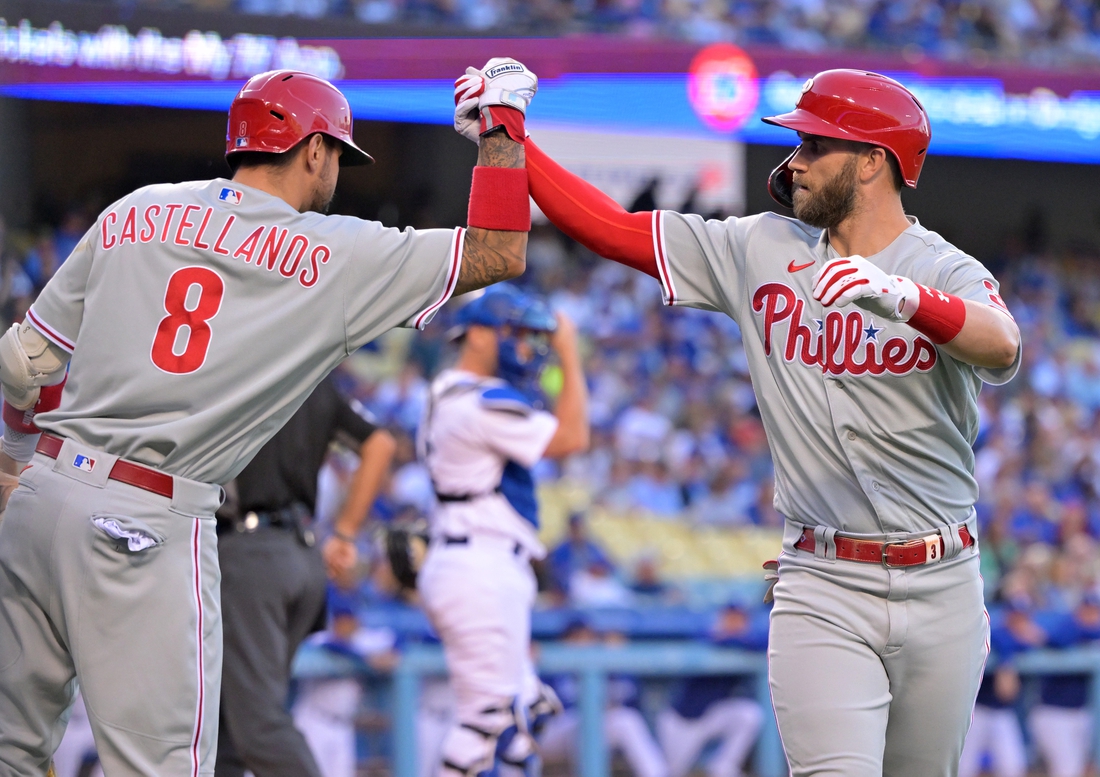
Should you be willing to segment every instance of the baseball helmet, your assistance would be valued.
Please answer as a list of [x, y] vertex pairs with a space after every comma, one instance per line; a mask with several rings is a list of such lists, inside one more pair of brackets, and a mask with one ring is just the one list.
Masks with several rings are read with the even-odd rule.
[[[931, 137], [930, 123], [923, 107], [914, 95], [900, 83], [883, 75], [859, 70], [836, 69], [821, 72], [807, 81], [795, 109], [789, 113], [763, 118], [764, 122], [813, 135], [864, 142], [885, 148], [897, 160], [905, 186], [915, 189]], [[781, 204], [791, 208], [791, 174], [788, 168], [793, 153], [769, 176], [769, 193]]]
[[352, 137], [353, 118], [348, 101], [336, 87], [322, 78], [301, 71], [277, 70], [259, 74], [250, 78], [236, 95], [229, 110], [226, 144], [226, 156], [245, 151], [276, 153], [288, 151], [310, 135], [319, 132], [338, 140], [345, 147], [340, 159], [340, 166], [372, 164], [373, 158], [357, 146]]
[[498, 332], [498, 376], [521, 388], [538, 376], [549, 354], [549, 343], [534, 344], [530, 358], [521, 356], [518, 347], [522, 331], [550, 334], [557, 329], [557, 320], [545, 302], [521, 291], [511, 284], [499, 283], [490, 287], [479, 297], [469, 302], [458, 311], [452, 337], [462, 336], [471, 324], [491, 327]]

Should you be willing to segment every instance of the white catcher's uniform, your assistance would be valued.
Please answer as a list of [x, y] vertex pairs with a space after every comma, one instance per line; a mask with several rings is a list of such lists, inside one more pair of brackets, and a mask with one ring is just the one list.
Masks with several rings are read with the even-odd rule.
[[[964, 549], [958, 530], [963, 524], [974, 537], [977, 488], [971, 446], [979, 426], [976, 399], [982, 380], [997, 384], [1010, 380], [1019, 363], [1000, 371], [978, 369], [958, 361], [908, 325], [880, 320], [856, 306], [826, 309], [812, 297], [811, 278], [835, 254], [825, 232], [771, 213], [720, 222], [659, 210], [654, 215], [656, 261], [666, 303], [724, 312], [740, 325], [752, 380], [775, 464], [775, 505], [787, 520], [770, 628], [769, 665], [775, 710], [793, 777], [954, 777], [987, 652], [988, 630], [975, 545]], [[978, 262], [910, 219], [911, 225], [880, 253], [866, 258], [891, 275], [1004, 310], [994, 277]], [[899, 569], [836, 559], [834, 536], [838, 533], [879, 540], [941, 534], [944, 550], [937, 563]], [[815, 533], [816, 549], [812, 554], [793, 548], [807, 526]]]
[[443, 644], [456, 706], [456, 723], [443, 744], [443, 761], [452, 770], [473, 775], [492, 768], [498, 735], [507, 735], [532, 690], [537, 689], [530, 658], [530, 612], [537, 589], [529, 558], [542, 558], [546, 551], [537, 538], [537, 515], [533, 484], [529, 470], [541, 457], [559, 425], [553, 414], [532, 407], [531, 402], [502, 379], [480, 377], [454, 369], [444, 371], [433, 382], [418, 445], [441, 500], [431, 519], [431, 545], [417, 581], [423, 605]]
[[[232, 479], [336, 365], [356, 349], [394, 326], [422, 327], [449, 297], [457, 282], [464, 230], [396, 230], [356, 218], [299, 212], [277, 197], [224, 179], [141, 188], [106, 209], [34, 303], [27, 317], [37, 330], [74, 356], [59, 409], [36, 417], [39, 427], [64, 441], [52, 455], [35, 454], [11, 497], [0, 534], [0, 773], [41, 774], [64, 729], [63, 717], [79, 680], [105, 773], [203, 776], [213, 773], [221, 667], [220, 580], [213, 513], [223, 499], [220, 484]], [[118, 480], [111, 471], [119, 459], [129, 459], [160, 484], [155, 491]]]

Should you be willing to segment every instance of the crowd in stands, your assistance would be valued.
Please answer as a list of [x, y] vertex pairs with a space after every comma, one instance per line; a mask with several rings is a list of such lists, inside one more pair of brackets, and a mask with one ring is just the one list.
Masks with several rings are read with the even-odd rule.
[[435, 35], [442, 29], [512, 35], [612, 34], [640, 38], [674, 38], [704, 43], [726, 41], [748, 46], [775, 46], [810, 52], [849, 49], [905, 50], [908, 55], [954, 60], [1004, 59], [1044, 67], [1100, 63], [1100, 5], [1094, 0], [178, 0], [184, 6], [228, 8], [250, 14], [351, 17], [370, 25], [397, 25], [395, 34], [417, 34], [417, 30], [431, 30]]
[[[1036, 689], [1014, 673], [1014, 660], [1031, 650], [1080, 646], [1100, 638], [1100, 254], [1095, 247], [1054, 248], [1013, 238], [1000, 255], [981, 257], [1002, 281], [1002, 295], [1023, 331], [1024, 360], [1018, 377], [1004, 387], [985, 387], [980, 395], [981, 423], [975, 446], [983, 572], [993, 631], [993, 652], [976, 714], [970, 775], [984, 757], [1006, 762], [1005, 775], [1020, 767], [1025, 740], [1051, 764], [1057, 753], [1078, 752], [1061, 741], [1070, 730], [1076, 742], [1090, 743], [1089, 675], [1043, 679]], [[589, 496], [593, 508], [700, 527], [777, 529], [782, 520], [772, 506], [772, 463], [748, 376], [738, 329], [727, 317], [686, 309], [664, 309], [656, 281], [595, 257], [548, 227], [537, 227], [531, 236], [528, 271], [521, 282], [577, 321], [584, 340], [585, 368], [591, 394], [592, 447], [588, 453], [536, 470], [542, 484], [568, 483]], [[559, 634], [572, 640], [629, 639], [631, 634], [596, 633], [584, 614], [596, 607], [673, 607], [684, 603], [683, 581], [662, 579], [660, 547], [630, 558], [619, 557], [588, 534], [585, 509], [567, 519], [541, 571], [542, 606], [565, 606], [578, 615]], [[423, 333], [405, 337], [398, 367], [375, 373], [353, 367], [339, 373], [344, 390], [399, 437], [399, 449], [390, 483], [376, 509], [380, 521], [423, 514], [430, 509], [433, 491], [412, 444], [430, 379], [450, 357], [446, 334], [453, 304]], [[635, 775], [678, 774], [687, 756], [662, 743], [690, 722], [739, 717], [738, 730], [753, 726], [742, 687], [732, 678], [721, 698], [703, 698], [716, 683], [687, 680], [669, 696], [670, 706], [652, 721], [651, 742], [644, 742], [631, 713], [623, 713], [607, 738], [640, 764], [659, 752], [662, 772], [635, 765]], [[33, 234], [0, 234], [0, 318], [18, 321], [94, 217], [75, 207], [54, 228]], [[754, 628], [763, 605], [714, 609], [705, 638], [722, 643], [722, 623], [744, 621], [726, 643], [763, 649]], [[338, 499], [345, 463], [336, 455], [325, 468], [321, 499]], [[621, 707], [636, 710], [627, 680], [622, 678]], [[554, 393], [553, 369], [543, 377], [548, 394]], [[729, 744], [738, 760], [748, 747]], [[1028, 717], [1016, 714], [1026, 701]]]

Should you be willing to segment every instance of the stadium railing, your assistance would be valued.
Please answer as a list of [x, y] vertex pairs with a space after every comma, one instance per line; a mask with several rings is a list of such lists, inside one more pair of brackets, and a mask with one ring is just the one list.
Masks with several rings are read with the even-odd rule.
[[[697, 675], [746, 674], [755, 677], [756, 696], [766, 716], [753, 758], [753, 772], [759, 777], [780, 777], [788, 773], [772, 711], [767, 680], [766, 658], [763, 654], [685, 641], [653, 641], [614, 646], [578, 646], [550, 643], [541, 643], [538, 656], [538, 671], [547, 674], [576, 674], [581, 689], [577, 707], [580, 718], [580, 737], [577, 770], [579, 777], [609, 777], [611, 763], [602, 725], [609, 674], [632, 674], [647, 678], [658, 677], [670, 678]], [[414, 643], [404, 647], [400, 662], [389, 678], [392, 688], [393, 777], [417, 777], [416, 719], [422, 678], [445, 675], [444, 659], [440, 645]], [[1094, 753], [1100, 752], [1100, 646], [1061, 650], [1039, 650], [1019, 656], [1015, 665], [1023, 675], [1037, 675], [1089, 673], [1092, 677], [1091, 703], [1094, 719]], [[377, 675], [362, 662], [307, 646], [300, 651], [293, 666], [296, 678]]]

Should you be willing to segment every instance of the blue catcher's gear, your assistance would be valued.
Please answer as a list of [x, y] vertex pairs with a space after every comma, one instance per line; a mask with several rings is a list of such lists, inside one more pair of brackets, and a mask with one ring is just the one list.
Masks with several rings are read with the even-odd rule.
[[[453, 336], [461, 336], [470, 325], [488, 326], [496, 330], [498, 338], [498, 364], [497, 375], [525, 393], [538, 393], [534, 384], [550, 353], [548, 335], [556, 331], [557, 321], [550, 309], [542, 300], [527, 294], [507, 283], [499, 283], [490, 287], [478, 298], [471, 301], [458, 311]], [[522, 341], [530, 346], [530, 356], [521, 355], [519, 346]]]

